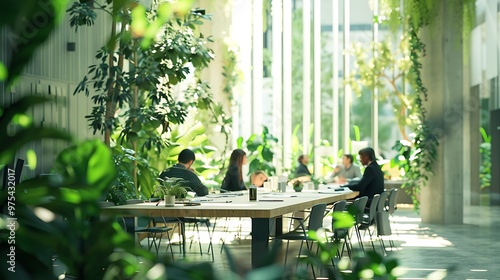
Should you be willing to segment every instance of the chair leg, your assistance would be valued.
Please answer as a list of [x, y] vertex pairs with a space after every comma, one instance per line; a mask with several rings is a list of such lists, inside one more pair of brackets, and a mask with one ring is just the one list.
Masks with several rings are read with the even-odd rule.
[[287, 259], [288, 255], [289, 243], [291, 241], [287, 240], [287, 244], [285, 254], [284, 266], [286, 267]]
[[373, 240], [373, 238], [375, 231], [373, 233], [371, 232], [369, 226], [367, 229], [370, 237], [370, 241], [374, 252], [375, 250], [375, 246]]
[[383, 256], [387, 256], [387, 253], [385, 245], [383, 240], [381, 236], [379, 236], [380, 245], [383, 253]]
[[[308, 241], [304, 241], [306, 242], [306, 247], [308, 250], [308, 252], [312, 252], [313, 247], [314, 243], [312, 240], [310, 246]], [[309, 265], [311, 266], [311, 270], [313, 275], [313, 279], [316, 279], [316, 275], [315, 273], [314, 266], [311, 264], [307, 263], [306, 268], [306, 270]]]
[[355, 225], [354, 228], [354, 230], [358, 239], [359, 244], [362, 252], [364, 253], [365, 252], [363, 242], [359, 229], [357, 225]]
[[399, 239], [399, 235], [398, 231], [397, 231], [395, 226], [396, 224], [394, 217], [395, 216], [391, 214], [391, 218], [392, 218], [391, 220], [394, 226], [393, 229], [396, 233], [396, 234], [398, 237]]
[[209, 236], [209, 242], [208, 247], [207, 254], [210, 254], [211, 252], [212, 261], [213, 263], [214, 259], [213, 244], [212, 245], [213, 234], [213, 230], [211, 233], [210, 228], [210, 220], [207, 220], [205, 223], [205, 224], [207, 228], [207, 232]]
[[166, 249], [167, 252], [169, 247], [170, 249], [172, 260], [173, 263], [175, 261], [172, 247], [171, 240], [168, 230], [166, 233], [167, 235], [168, 243], [167, 247], [168, 246]]

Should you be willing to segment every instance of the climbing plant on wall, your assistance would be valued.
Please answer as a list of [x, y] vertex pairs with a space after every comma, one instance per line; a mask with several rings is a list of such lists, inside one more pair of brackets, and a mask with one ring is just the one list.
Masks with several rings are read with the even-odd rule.
[[[393, 32], [395, 32], [402, 27], [404, 32], [409, 38], [409, 44], [410, 72], [414, 77], [411, 81], [416, 94], [413, 103], [413, 112], [411, 118], [415, 119], [416, 125], [412, 142], [412, 156], [406, 171], [405, 177], [406, 182], [403, 186], [407, 193], [411, 195], [414, 203], [415, 209], [419, 210], [419, 203], [417, 197], [420, 192], [420, 188], [426, 185], [429, 177], [433, 174], [432, 165], [438, 156], [437, 151], [439, 143], [438, 136], [426, 118], [426, 110], [423, 103], [427, 99], [428, 91], [422, 82], [421, 75], [422, 66], [421, 59], [425, 54], [425, 45], [421, 39], [421, 30], [424, 26], [432, 28], [432, 24], [437, 16], [437, 5], [441, 4], [441, 0], [424, 1], [420, 0], [407, 0], [402, 2], [398, 1], [384, 0], [381, 3], [381, 13], [380, 18], [385, 18], [388, 25]], [[462, 36], [464, 40], [468, 39], [474, 20], [475, 0], [456, 0], [451, 2], [448, 8], [453, 9], [461, 13], [458, 17], [462, 17], [462, 21], [458, 21], [457, 24], [461, 24]]]

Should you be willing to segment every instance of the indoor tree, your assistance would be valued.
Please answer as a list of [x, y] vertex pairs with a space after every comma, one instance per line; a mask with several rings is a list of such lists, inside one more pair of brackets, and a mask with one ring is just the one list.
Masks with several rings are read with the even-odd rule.
[[[353, 91], [360, 97], [364, 87], [371, 90], [377, 89], [379, 94], [377, 96], [380, 101], [388, 101], [392, 106], [397, 122], [400, 134], [402, 139], [409, 141], [408, 130], [412, 131], [415, 127], [414, 119], [412, 116], [413, 100], [416, 94], [410, 87], [406, 86], [411, 84], [415, 77], [410, 70], [411, 65], [410, 61], [408, 43], [409, 36], [404, 33], [400, 37], [396, 38], [399, 41], [393, 42], [392, 36], [387, 36], [382, 42], [373, 42], [369, 45], [353, 44], [353, 48], [349, 52], [355, 58], [354, 68], [347, 79]], [[376, 54], [369, 57], [369, 53]]]
[[[172, 125], [181, 124], [187, 119], [189, 107], [212, 108], [212, 99], [207, 86], [194, 76], [194, 72], [207, 66], [214, 56], [212, 50], [205, 45], [210, 39], [197, 31], [199, 25], [209, 18], [202, 10], [190, 10], [183, 13], [179, 10], [174, 10], [171, 3], [154, 1], [149, 9], [132, 1], [106, 1], [102, 3], [94, 0], [92, 9], [87, 3], [75, 1], [69, 10], [71, 16], [70, 24], [76, 28], [82, 25], [92, 25], [96, 16], [95, 10], [100, 10], [109, 15], [111, 21], [110, 40], [96, 54], [97, 63], [90, 66], [87, 74], [76, 88], [75, 93], [83, 93], [90, 97], [94, 103], [92, 111], [87, 117], [94, 133], [103, 133], [105, 143], [109, 146], [122, 146], [130, 151], [133, 165], [130, 171], [134, 185], [139, 191], [148, 197], [155, 181], [147, 178], [156, 177], [149, 165], [141, 165], [148, 157], [148, 150], [157, 154], [169, 144], [167, 135]], [[140, 183], [141, 174], [144, 180]]]

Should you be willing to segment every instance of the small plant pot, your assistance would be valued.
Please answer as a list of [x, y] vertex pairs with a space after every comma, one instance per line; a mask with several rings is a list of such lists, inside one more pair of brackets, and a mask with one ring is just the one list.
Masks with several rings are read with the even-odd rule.
[[167, 195], [165, 195], [164, 198], [165, 203], [165, 207], [171, 207], [175, 206], [175, 196]]
[[303, 188], [303, 185], [298, 185], [300, 186], [293, 186], [294, 191], [297, 192], [301, 192]]

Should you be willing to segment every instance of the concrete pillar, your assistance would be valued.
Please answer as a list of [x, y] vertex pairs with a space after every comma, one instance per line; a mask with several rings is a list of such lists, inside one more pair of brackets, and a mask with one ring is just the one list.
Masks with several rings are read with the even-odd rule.
[[[437, 15], [433, 24], [423, 29], [421, 37], [426, 49], [426, 55], [422, 60], [422, 76], [424, 84], [428, 90], [428, 100], [423, 102], [427, 112], [427, 120], [439, 140], [438, 155], [433, 165], [434, 175], [429, 177], [428, 185], [421, 188], [420, 204], [422, 221], [427, 223], [446, 224], [463, 224], [463, 170], [464, 166], [463, 157], [463, 138], [464, 133], [463, 118], [464, 114], [463, 81], [463, 55], [462, 28], [462, 14], [461, 1], [442, 0], [444, 1], [435, 1]], [[453, 6], [453, 9], [447, 8]]]

